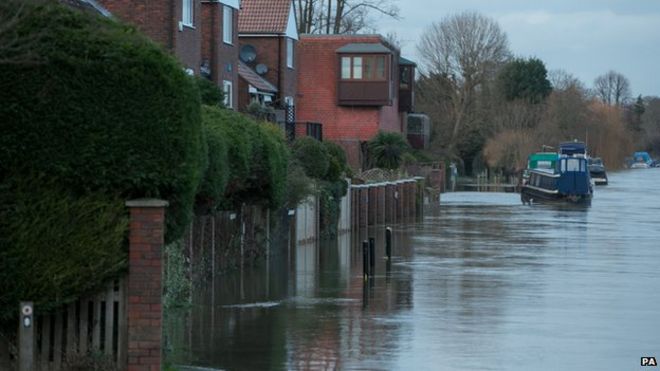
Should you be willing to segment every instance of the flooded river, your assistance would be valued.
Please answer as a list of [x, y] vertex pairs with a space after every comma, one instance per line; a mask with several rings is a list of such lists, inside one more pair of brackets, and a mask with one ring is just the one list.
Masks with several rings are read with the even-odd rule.
[[[169, 341], [172, 345], [168, 358], [172, 363], [231, 370], [256, 369], [469, 370], [638, 370], [641, 356], [660, 356], [660, 169], [612, 172], [609, 185], [597, 188], [591, 207], [573, 208], [521, 205], [519, 195], [500, 193], [463, 193], [443, 194], [441, 209], [429, 211], [419, 224], [394, 227], [394, 256], [390, 264], [384, 260], [383, 229], [376, 228], [354, 236], [346, 235], [332, 243], [294, 247], [265, 265], [219, 278], [194, 293], [194, 306], [188, 314], [172, 320]], [[367, 236], [377, 237], [376, 275], [366, 285], [363, 280], [360, 240]]]

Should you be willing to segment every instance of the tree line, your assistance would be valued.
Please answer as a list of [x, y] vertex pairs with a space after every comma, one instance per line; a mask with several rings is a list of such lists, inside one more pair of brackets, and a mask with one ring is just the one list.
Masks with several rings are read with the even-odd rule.
[[446, 17], [426, 28], [417, 46], [418, 53], [421, 57], [421, 71], [418, 81], [418, 108], [428, 113], [433, 121], [431, 153], [462, 164], [467, 173], [486, 168], [508, 174], [516, 173], [526, 166], [526, 158], [530, 153], [541, 150], [543, 145], [555, 146], [558, 142], [576, 139], [586, 141], [592, 155], [602, 157], [609, 166], [619, 168], [635, 149], [660, 152], [660, 120], [657, 113], [660, 98], [652, 97], [632, 99], [630, 83], [624, 75], [615, 71], [609, 71], [595, 79], [592, 88], [587, 88], [579, 79], [564, 70], [548, 71], [541, 59], [515, 57], [509, 47], [508, 38], [496, 21], [476, 12], [465, 12]]

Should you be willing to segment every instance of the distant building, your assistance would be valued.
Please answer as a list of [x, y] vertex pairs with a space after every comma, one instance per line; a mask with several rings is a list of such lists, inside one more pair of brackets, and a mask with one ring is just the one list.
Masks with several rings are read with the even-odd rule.
[[[292, 0], [243, 0], [238, 26], [239, 38], [241, 49], [241, 60], [244, 64], [243, 70], [251, 69], [254, 73], [247, 74], [242, 74], [239, 82], [240, 96], [238, 106], [242, 109], [253, 101], [258, 101], [268, 103], [277, 108], [291, 107], [289, 121], [295, 120], [295, 108], [296, 104], [298, 67], [297, 62], [297, 52], [298, 34], [296, 24], [296, 17]], [[254, 74], [258, 75], [270, 85], [267, 89], [262, 89], [263, 82], [255, 83], [254, 79]]]
[[414, 82], [415, 64], [400, 57], [399, 49], [391, 45], [380, 35], [302, 35], [299, 44], [299, 64], [297, 120], [304, 122], [318, 122], [322, 124], [324, 138], [340, 144], [346, 151], [349, 162], [355, 170], [367, 167], [367, 157], [366, 142], [377, 134], [379, 130], [395, 132], [406, 134], [408, 113], [414, 111]]

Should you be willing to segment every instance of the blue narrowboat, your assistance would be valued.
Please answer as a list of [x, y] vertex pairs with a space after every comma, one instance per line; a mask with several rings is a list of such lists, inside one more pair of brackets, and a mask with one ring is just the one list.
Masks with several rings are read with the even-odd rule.
[[521, 199], [524, 204], [543, 202], [555, 202], [560, 201], [573, 203], [590, 204], [593, 194], [593, 187], [589, 171], [585, 144], [580, 142], [569, 142], [560, 144], [559, 157], [554, 168], [550, 169], [534, 169], [529, 171], [529, 180], [521, 189]]

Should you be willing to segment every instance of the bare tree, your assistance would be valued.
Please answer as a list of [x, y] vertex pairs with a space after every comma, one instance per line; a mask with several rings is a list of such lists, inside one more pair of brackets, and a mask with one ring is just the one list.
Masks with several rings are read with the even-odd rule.
[[617, 72], [611, 70], [605, 74], [597, 77], [594, 82], [594, 91], [597, 97], [604, 103], [608, 105], [621, 106], [629, 100], [631, 95], [629, 80], [623, 75]]
[[460, 131], [468, 123], [471, 106], [474, 102], [475, 94], [484, 83], [493, 79], [497, 70], [510, 56], [507, 37], [496, 21], [475, 12], [465, 12], [447, 17], [426, 29], [417, 48], [421, 59], [421, 73], [430, 81], [435, 82], [435, 86], [427, 84], [429, 91], [425, 92], [426, 97], [440, 102], [444, 100], [449, 105], [452, 124], [451, 134], [448, 144], [448, 153], [454, 153]]
[[375, 15], [399, 19], [399, 9], [395, 4], [395, 0], [298, 0], [293, 2], [296, 9], [298, 24], [298, 31], [302, 33], [323, 34], [346, 34], [357, 33], [373, 27], [375, 23], [373, 16]]
[[32, 30], [28, 33], [21, 29], [22, 25], [28, 20], [34, 8], [33, 4], [38, 2], [38, 0], [27, 0], [23, 1], [11, 0], [0, 1], [0, 64], [33, 64], [40, 63], [41, 57], [34, 51], [34, 46], [45, 34], [38, 30]]
[[576, 77], [570, 73], [562, 69], [555, 69], [557, 70], [552, 70], [548, 73], [548, 77], [552, 85], [554, 90], [558, 90], [565, 91], [571, 89], [576, 89], [583, 92], [586, 92], [586, 88], [582, 82]]

